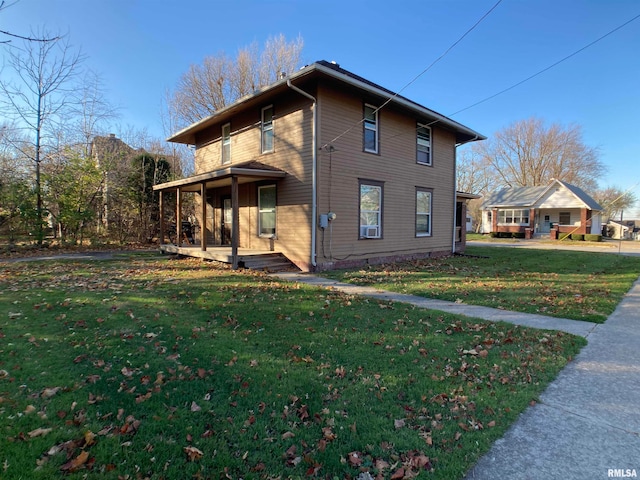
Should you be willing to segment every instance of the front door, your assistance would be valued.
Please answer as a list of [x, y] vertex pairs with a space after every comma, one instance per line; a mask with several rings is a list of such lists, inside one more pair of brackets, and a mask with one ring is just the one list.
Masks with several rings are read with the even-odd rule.
[[540, 228], [540, 232], [538, 233], [550, 233], [550, 215], [544, 215], [542, 224]]
[[222, 197], [222, 208], [221, 231], [221, 241], [222, 245], [231, 245], [231, 239], [233, 218], [232, 207], [232, 201], [230, 196]]

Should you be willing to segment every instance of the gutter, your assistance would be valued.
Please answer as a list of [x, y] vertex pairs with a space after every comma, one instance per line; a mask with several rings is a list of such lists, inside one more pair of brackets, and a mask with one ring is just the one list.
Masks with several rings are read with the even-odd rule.
[[311, 240], [311, 247], [310, 262], [313, 267], [317, 267], [316, 256], [317, 230], [316, 226], [317, 208], [317, 122], [317, 100], [313, 96], [297, 87], [292, 84], [290, 78], [287, 78], [287, 86], [298, 93], [304, 96], [312, 101], [313, 122], [312, 129], [312, 217]]

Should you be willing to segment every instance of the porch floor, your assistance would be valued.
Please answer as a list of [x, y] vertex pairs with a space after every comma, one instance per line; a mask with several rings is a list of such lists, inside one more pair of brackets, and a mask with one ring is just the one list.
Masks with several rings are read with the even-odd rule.
[[[187, 246], [179, 246], [172, 244], [161, 244], [160, 249], [161, 253], [175, 254], [207, 260], [212, 260], [224, 263], [233, 264], [232, 248], [229, 246], [208, 246], [204, 252], [199, 245]], [[238, 248], [238, 264], [240, 267], [253, 268], [263, 268], [271, 270], [271, 265], [275, 270], [275, 267], [293, 266], [289, 261], [281, 252], [277, 251], [254, 249]]]

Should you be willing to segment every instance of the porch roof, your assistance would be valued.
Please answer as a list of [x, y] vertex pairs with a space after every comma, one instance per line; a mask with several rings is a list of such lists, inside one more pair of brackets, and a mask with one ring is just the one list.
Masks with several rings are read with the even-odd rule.
[[154, 191], [166, 191], [179, 189], [184, 192], [199, 192], [201, 183], [205, 183], [206, 188], [214, 188], [231, 185], [231, 179], [237, 176], [239, 184], [255, 182], [265, 180], [283, 178], [288, 174], [284, 171], [276, 168], [256, 161], [252, 161], [239, 164], [233, 165], [197, 175], [152, 186]]

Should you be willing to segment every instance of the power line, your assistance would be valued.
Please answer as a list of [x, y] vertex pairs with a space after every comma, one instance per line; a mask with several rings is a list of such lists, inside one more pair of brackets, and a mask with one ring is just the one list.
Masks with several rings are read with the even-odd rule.
[[640, 14], [617, 27], [595, 40], [572, 53], [530, 76], [513, 85], [494, 94], [469, 106], [448, 115], [449, 116], [453, 116], [476, 106], [494, 98], [511, 90], [540, 75], [578, 54], [629, 24], [634, 21], [640, 18]]
[[[401, 92], [410, 86], [442, 59], [454, 48], [472, 31], [502, 2], [502, 0], [498, 0], [484, 15], [459, 38], [425, 69], [417, 75], [398, 91], [391, 96], [380, 106], [374, 110], [373, 114], [375, 114], [389, 103], [395, 98], [399, 96]], [[356, 127], [364, 122], [365, 118], [362, 119], [337, 136], [328, 143], [330, 144], [336, 141]]]

